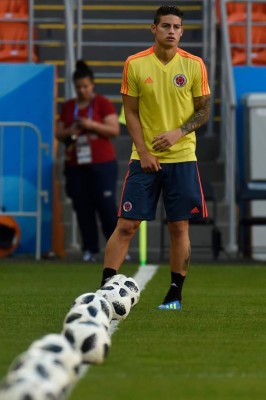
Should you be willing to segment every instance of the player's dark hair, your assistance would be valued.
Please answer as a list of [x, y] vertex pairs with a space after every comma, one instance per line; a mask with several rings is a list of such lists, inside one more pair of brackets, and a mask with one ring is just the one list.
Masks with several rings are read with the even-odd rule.
[[181, 24], [183, 20], [183, 16], [184, 14], [182, 10], [181, 12], [181, 9], [175, 6], [169, 5], [162, 5], [162, 6], [158, 8], [155, 14], [154, 19], [154, 24], [156, 25], [160, 22], [160, 18], [161, 16], [172, 15], [178, 16], [181, 20]]
[[73, 81], [77, 81], [75, 80], [86, 78], [90, 78], [93, 83], [94, 79], [94, 74], [93, 72], [83, 60], [77, 60], [76, 63], [76, 68], [73, 74]]

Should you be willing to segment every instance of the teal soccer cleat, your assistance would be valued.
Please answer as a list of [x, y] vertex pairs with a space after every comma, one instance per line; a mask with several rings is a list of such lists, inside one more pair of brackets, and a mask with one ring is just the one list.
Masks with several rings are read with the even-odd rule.
[[176, 300], [177, 301], [174, 301], [164, 304], [159, 305], [157, 308], [160, 310], [180, 310], [182, 309], [182, 305], [180, 301]]

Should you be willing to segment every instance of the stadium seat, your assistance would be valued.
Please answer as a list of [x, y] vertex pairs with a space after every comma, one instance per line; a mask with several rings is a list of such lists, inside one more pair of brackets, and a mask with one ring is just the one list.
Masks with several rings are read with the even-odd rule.
[[[240, 3], [228, 3], [227, 8], [228, 21], [230, 22], [237, 21], [246, 21], [247, 19], [247, 11], [246, 4]], [[266, 4], [258, 3], [254, 3], [252, 4], [251, 13], [251, 20], [254, 21], [266, 21]]]
[[[17, 43], [20, 41], [28, 41], [28, 23], [14, 22], [9, 21], [0, 24], [0, 62], [24, 62], [28, 61], [28, 43]], [[33, 53], [33, 62], [37, 62], [38, 58], [35, 50]]]
[[[235, 43], [236, 44], [246, 44], [246, 40], [247, 36], [246, 31], [246, 25], [231, 25], [233, 24], [229, 25], [229, 32], [230, 40], [231, 44]], [[257, 45], [266, 43], [266, 25], [262, 26], [258, 25], [253, 25], [251, 29], [252, 31], [252, 43], [253, 45]]]
[[[232, 52], [232, 63], [235, 65], [241, 65], [246, 64], [247, 60], [246, 49], [245, 47], [247, 43], [246, 30], [246, 25], [232, 25], [232, 23], [229, 27], [229, 34]], [[251, 55], [252, 63], [258, 65], [264, 65], [266, 60], [265, 61], [266, 51], [266, 26], [254, 25], [253, 24], [252, 28], [252, 45], [256, 45], [251, 49]], [[238, 45], [242, 45], [241, 47]]]
[[[238, 21], [246, 21], [247, 17], [247, 13], [246, 4], [242, 3], [228, 2], [227, 5], [227, 12], [228, 20], [229, 22]], [[259, 21], [263, 20], [266, 21], [266, 4], [262, 3], [253, 3], [252, 6], [252, 21]], [[220, 23], [221, 19], [220, 6], [220, 0], [216, 0], [216, 14], [218, 22]]]
[[28, 0], [1, 0], [0, 3], [0, 18], [4, 18], [8, 19], [13, 18], [27, 18], [28, 16]]
[[[266, 65], [266, 48], [264, 49], [254, 49], [251, 53], [251, 57], [252, 65], [258, 65], [256, 66], [262, 65]], [[247, 54], [245, 49], [234, 49], [232, 52], [232, 64], [235, 65], [246, 65], [248, 60], [247, 59]]]

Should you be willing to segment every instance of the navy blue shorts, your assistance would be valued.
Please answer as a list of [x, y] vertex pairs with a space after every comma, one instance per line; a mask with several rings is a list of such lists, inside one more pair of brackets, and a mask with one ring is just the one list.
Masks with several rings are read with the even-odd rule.
[[154, 220], [156, 216], [156, 209], [161, 193], [168, 221], [178, 221], [196, 218], [203, 218], [208, 216], [207, 209], [201, 184], [200, 179], [197, 162], [165, 163], [161, 164], [162, 170], [152, 173], [144, 173], [138, 160], [131, 160], [129, 164], [129, 168], [125, 178], [121, 196], [118, 217], [137, 220]]

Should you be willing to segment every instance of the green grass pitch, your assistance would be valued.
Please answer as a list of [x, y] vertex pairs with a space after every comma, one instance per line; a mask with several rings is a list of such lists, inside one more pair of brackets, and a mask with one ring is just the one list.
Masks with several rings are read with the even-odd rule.
[[[142, 292], [139, 304], [132, 310], [127, 319], [119, 324], [117, 330], [112, 337], [112, 345], [104, 365], [91, 367], [75, 387], [69, 400], [164, 400], [168, 399], [187, 400], [264, 400], [266, 391], [266, 268], [263, 264], [237, 265], [218, 264], [214, 265], [192, 264], [183, 289], [183, 311], [160, 311], [155, 308], [164, 296], [169, 284], [169, 270], [167, 266], [160, 266], [157, 273]], [[0, 378], [4, 377], [8, 367], [15, 357], [28, 348], [32, 341], [48, 333], [60, 333], [64, 318], [75, 298], [82, 293], [97, 290], [101, 276], [101, 266], [96, 264], [87, 264], [58, 261], [27, 262], [1, 259], [0, 264]], [[120, 272], [133, 277], [139, 266], [133, 264], [125, 264]]]

